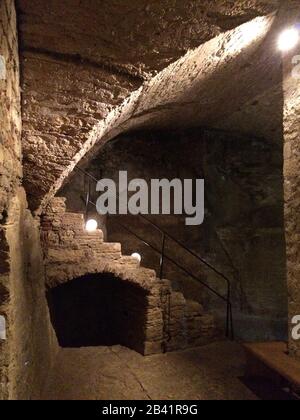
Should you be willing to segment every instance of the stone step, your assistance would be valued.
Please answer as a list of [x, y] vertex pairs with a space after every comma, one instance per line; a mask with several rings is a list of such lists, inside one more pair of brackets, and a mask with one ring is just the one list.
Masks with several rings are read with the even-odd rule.
[[156, 284], [156, 272], [153, 270], [141, 267], [142, 268], [137, 268], [127, 267], [123, 265], [116, 262], [114, 269], [115, 273], [122, 279], [131, 281], [146, 289], [151, 290]]
[[119, 262], [119, 264], [123, 264], [125, 266], [137, 268], [141, 267], [139, 262], [136, 258], [129, 256], [122, 256]]
[[170, 300], [170, 304], [171, 308], [175, 309], [176, 308], [185, 308], [186, 302], [186, 301], [183, 294], [180, 292], [173, 292], [175, 291], [171, 292]]
[[61, 226], [70, 228], [74, 230], [80, 230], [84, 231], [84, 220], [81, 218], [75, 218], [67, 217], [65, 214], [61, 219]]
[[81, 213], [70, 212], [66, 212], [63, 217], [63, 219], [76, 220], [80, 220], [84, 221], [84, 215]]
[[75, 236], [77, 239], [84, 240], [103, 240], [104, 236], [103, 231], [99, 229], [97, 231], [93, 232], [88, 232], [84, 230], [75, 232]]
[[191, 317], [200, 316], [204, 315], [204, 310], [203, 305], [202, 305], [198, 302], [190, 300], [186, 300], [185, 314], [187, 318]]
[[47, 204], [46, 212], [48, 215], [52, 213], [53, 214], [61, 213], [62, 214], [66, 212], [66, 198], [60, 197], [54, 197], [48, 205]]
[[89, 257], [92, 254], [88, 254], [85, 250], [79, 249], [76, 250], [72, 249], [64, 249], [64, 253], [63, 251], [62, 253], [60, 248], [49, 248], [47, 254], [46, 261], [49, 263], [53, 263], [55, 262], [60, 264], [63, 263], [79, 263]]
[[97, 248], [99, 244], [99, 248], [102, 244], [103, 246], [103, 239], [100, 235], [98, 238], [91, 238], [83, 237], [75, 235], [74, 239], [80, 244], [85, 245], [85, 244], [89, 245], [93, 245], [96, 249]]
[[121, 251], [122, 251], [120, 243], [112, 243], [104, 242], [102, 243], [98, 243], [100, 244], [96, 247], [97, 253], [102, 252], [103, 254], [110, 253], [119, 253], [120, 255], [120, 259], [122, 256]]

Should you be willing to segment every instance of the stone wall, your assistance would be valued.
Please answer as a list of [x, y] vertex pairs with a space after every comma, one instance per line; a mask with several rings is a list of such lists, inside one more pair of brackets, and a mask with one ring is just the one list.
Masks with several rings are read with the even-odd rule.
[[1, 0], [0, 5], [0, 223], [5, 217], [5, 211], [7, 210], [9, 198], [13, 196], [19, 183], [22, 174], [21, 163], [21, 116], [19, 78], [19, 68], [18, 45], [16, 27], [16, 16], [13, 0]]
[[39, 223], [33, 219], [28, 209], [24, 191], [21, 188], [11, 202], [8, 212], [8, 218], [3, 230], [7, 245], [6, 264], [6, 273], [0, 274], [0, 283], [6, 292], [1, 300], [0, 312], [5, 316], [7, 323], [7, 341], [2, 343], [5, 357], [5, 366], [1, 382], [4, 399], [8, 398], [14, 400], [34, 399], [39, 398], [46, 377], [58, 349], [56, 338], [51, 326], [45, 292], [45, 282], [43, 260], [39, 236]]
[[[206, 183], [205, 205], [206, 211], [204, 224], [199, 227], [187, 227], [182, 216], [152, 216], [152, 220], [219, 269], [232, 280], [236, 327], [239, 335], [247, 340], [281, 339], [286, 338], [287, 296], [285, 281], [285, 253], [283, 219], [283, 203], [282, 144], [248, 136], [243, 136], [220, 131], [193, 129], [191, 130], [147, 133], [143, 132], [121, 136], [104, 147], [99, 155], [87, 169], [97, 178], [111, 178], [118, 181], [118, 170], [128, 170], [128, 179], [141, 178], [149, 181], [153, 178], [189, 178], [204, 178]], [[160, 256], [120, 227], [116, 222], [123, 223], [155, 246], [161, 249], [161, 235], [149, 225], [135, 216], [100, 218], [91, 205], [90, 216], [97, 218], [102, 229], [106, 232], [109, 240], [122, 242], [124, 251], [130, 255], [137, 251], [143, 256], [143, 265], [159, 270]], [[224, 313], [224, 306], [201, 286], [173, 265], [165, 263], [165, 276], [172, 281], [173, 288], [184, 293], [186, 298], [196, 300], [208, 309]], [[226, 296], [224, 282], [187, 253], [182, 251], [171, 241], [166, 241], [167, 254]], [[67, 207], [75, 211], [84, 211], [84, 203], [81, 198], [89, 180], [78, 173], [71, 182], [60, 193], [67, 198]], [[94, 203], [98, 196], [93, 182], [91, 186]]]
[[56, 342], [50, 322], [45, 295], [43, 263], [39, 238], [39, 229], [38, 222], [33, 219], [27, 208], [27, 203], [24, 190], [19, 186], [22, 177], [21, 160], [21, 126], [18, 45], [17, 38], [17, 29], [15, 9], [13, 0], [0, 0], [0, 7], [0, 315], [5, 318], [6, 326], [6, 340], [0, 340], [0, 399], [27, 399], [38, 398], [44, 381], [56, 350]]
[[[143, 311], [144, 316], [143, 335], [139, 333], [142, 327], [124, 336], [120, 331], [119, 336], [123, 337], [121, 342], [145, 355], [186, 348], [207, 343], [215, 338], [217, 332], [213, 316], [204, 311], [201, 305], [194, 301], [186, 300], [182, 294], [173, 290], [169, 281], [160, 281], [154, 270], [141, 267], [135, 258], [122, 255], [121, 244], [104, 242], [101, 229], [91, 233], [85, 231], [83, 214], [66, 212], [65, 198], [56, 198], [51, 201], [42, 217], [41, 235], [44, 252], [44, 260], [46, 271], [46, 282], [49, 289], [51, 289], [87, 275], [99, 274], [99, 281], [107, 275], [128, 284], [129, 288], [136, 287], [141, 288], [147, 302]], [[129, 317], [134, 315], [137, 305], [126, 301], [122, 302], [125, 292], [119, 302], [120, 307], [127, 311]]]
[[[21, 156], [20, 149], [21, 127], [20, 104], [19, 71], [18, 49], [16, 25], [16, 18], [14, 4], [13, 0], [2, 0], [0, 4], [0, 224], [0, 313], [7, 320], [7, 313], [5, 306], [9, 299], [9, 279], [10, 263], [9, 246], [3, 226], [8, 215], [9, 200], [15, 193], [21, 174], [21, 169], [20, 162]], [[9, 355], [7, 346], [7, 342], [0, 341], [0, 399], [8, 398], [8, 390], [7, 386], [8, 378]]]
[[[300, 271], [299, 267], [300, 259], [300, 238], [299, 234], [300, 218], [300, 201], [299, 197], [300, 181], [299, 175], [300, 159], [299, 137], [300, 133], [300, 77], [299, 72], [292, 60], [294, 56], [299, 56], [299, 46], [298, 49], [284, 55], [283, 57], [284, 67], [283, 77], [284, 83], [284, 137], [285, 143], [284, 147], [285, 203], [285, 219], [286, 235], [287, 257], [287, 274], [289, 297], [289, 347], [291, 355], [300, 358], [300, 341], [293, 340], [292, 333], [293, 326], [292, 322], [293, 318], [300, 315]], [[289, 13], [285, 17], [291, 24], [298, 23], [300, 18], [300, 7], [297, 1], [289, 0]], [[300, 63], [297, 59], [295, 63]]]

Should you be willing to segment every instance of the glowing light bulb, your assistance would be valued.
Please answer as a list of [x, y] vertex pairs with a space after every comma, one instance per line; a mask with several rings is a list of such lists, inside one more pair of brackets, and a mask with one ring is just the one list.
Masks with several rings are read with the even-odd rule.
[[279, 50], [284, 52], [293, 49], [298, 43], [300, 38], [299, 31], [295, 28], [291, 28], [284, 30], [280, 35], [278, 41], [278, 46]]
[[142, 258], [140, 254], [138, 253], [133, 253], [132, 256], [132, 258], [136, 259], [140, 264], [142, 259]]
[[97, 230], [98, 226], [98, 224], [96, 220], [92, 219], [91, 219], [86, 222], [86, 230], [89, 232], [93, 232]]

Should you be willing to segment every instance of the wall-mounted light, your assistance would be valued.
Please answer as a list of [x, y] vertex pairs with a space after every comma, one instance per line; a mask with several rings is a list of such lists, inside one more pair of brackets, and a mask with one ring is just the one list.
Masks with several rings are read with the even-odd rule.
[[86, 231], [91, 232], [95, 232], [98, 228], [98, 222], [94, 219], [89, 219], [86, 223], [86, 227], [85, 225]]
[[300, 38], [299, 30], [297, 29], [292, 27], [285, 30], [281, 33], [278, 39], [278, 49], [283, 52], [289, 51], [296, 47], [296, 46], [299, 42]]
[[141, 263], [142, 259], [141, 255], [138, 253], [134, 253], [130, 256], [135, 259], [140, 263]]
[[6, 320], [4, 316], [0, 316], [0, 340], [6, 340]]

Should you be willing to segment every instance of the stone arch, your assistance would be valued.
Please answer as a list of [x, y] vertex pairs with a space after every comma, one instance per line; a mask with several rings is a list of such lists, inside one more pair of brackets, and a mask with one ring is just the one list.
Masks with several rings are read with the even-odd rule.
[[[138, 284], [128, 281], [109, 273], [97, 273], [79, 277], [58, 286], [48, 289], [47, 298], [50, 310], [52, 323], [56, 332], [59, 343], [62, 347], [88, 347], [122, 345], [143, 354], [149, 353], [149, 341], [154, 339], [151, 318], [153, 314], [151, 306], [153, 299], [150, 292]], [[156, 313], [156, 326], [158, 333], [157, 351], [161, 351], [161, 342], [162, 320], [159, 309]]]
[[84, 229], [84, 215], [66, 212], [65, 198], [55, 198], [51, 202], [42, 218], [41, 233], [45, 265], [46, 283], [48, 290], [60, 286], [67, 285], [75, 279], [89, 275], [100, 276], [107, 275], [120, 280], [131, 287], [140, 288], [147, 298], [147, 303], [145, 323], [145, 339], [143, 344], [135, 348], [143, 354], [161, 353], [162, 349], [163, 337], [163, 318], [161, 304], [161, 286], [157, 280], [155, 270], [141, 268], [134, 258], [123, 256], [121, 250], [121, 243], [104, 243], [103, 234], [100, 230], [90, 233]]

